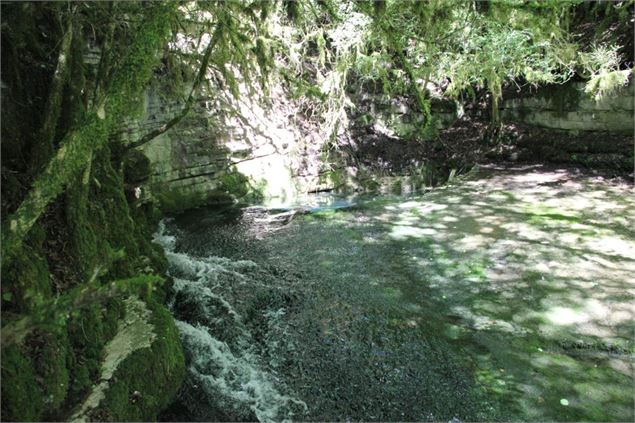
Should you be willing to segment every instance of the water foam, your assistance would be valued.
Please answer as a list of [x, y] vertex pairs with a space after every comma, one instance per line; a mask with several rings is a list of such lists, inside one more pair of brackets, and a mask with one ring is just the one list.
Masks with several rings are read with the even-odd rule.
[[[274, 385], [274, 379], [272, 375], [259, 369], [258, 360], [248, 349], [240, 352], [234, 352], [227, 343], [222, 342], [210, 335], [208, 329], [199, 325], [195, 326], [183, 321], [177, 321], [177, 325], [190, 362], [189, 371], [197, 386], [201, 389], [222, 408], [230, 408], [236, 413], [242, 414], [242, 409], [245, 405], [253, 412], [258, 420], [263, 422], [279, 420], [292, 417], [291, 404], [306, 406], [301, 402], [289, 396], [281, 394]], [[250, 417], [244, 414], [240, 417], [246, 418]]]
[[[218, 407], [244, 419], [250, 419], [254, 414], [259, 421], [276, 421], [290, 419], [296, 411], [306, 409], [306, 404], [290, 396], [282, 394], [276, 386], [277, 379], [272, 372], [264, 370], [260, 359], [252, 347], [251, 335], [243, 323], [241, 316], [224, 297], [215, 291], [226, 283], [258, 284], [246, 274], [258, 266], [255, 262], [244, 260], [233, 260], [223, 257], [195, 257], [176, 251], [177, 237], [167, 232], [166, 222], [162, 221], [153, 240], [164, 248], [169, 262], [169, 273], [174, 279], [173, 289], [176, 294], [170, 306], [177, 318], [176, 324], [188, 359], [189, 385], [203, 391], [206, 397]], [[262, 313], [267, 318], [277, 319], [280, 312], [272, 314]], [[196, 315], [185, 320], [177, 320], [184, 314]], [[187, 308], [188, 313], [178, 313], [180, 305]], [[199, 408], [200, 404], [191, 404], [193, 408]]]

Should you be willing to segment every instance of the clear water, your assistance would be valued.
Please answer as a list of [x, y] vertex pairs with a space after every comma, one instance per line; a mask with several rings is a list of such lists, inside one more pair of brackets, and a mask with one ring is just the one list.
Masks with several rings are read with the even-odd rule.
[[555, 171], [518, 170], [483, 174], [461, 184], [410, 197], [340, 198], [324, 195], [282, 208], [198, 209], [163, 223], [155, 239], [166, 249], [175, 283], [171, 304], [189, 361], [189, 377], [177, 401], [163, 418], [171, 420], [327, 420], [419, 421], [560, 420], [633, 421], [633, 311], [635, 259], [635, 238], [629, 225], [635, 209], [629, 188]]

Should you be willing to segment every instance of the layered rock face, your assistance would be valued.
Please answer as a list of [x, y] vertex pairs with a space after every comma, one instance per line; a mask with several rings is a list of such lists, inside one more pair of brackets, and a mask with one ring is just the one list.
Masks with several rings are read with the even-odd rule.
[[[376, 189], [382, 185], [417, 186], [436, 183], [441, 172], [431, 173], [424, 147], [406, 140], [417, 131], [417, 114], [412, 99], [391, 97], [357, 88], [348, 92], [347, 104], [341, 114], [338, 131], [330, 140], [306, 107], [294, 100], [281, 83], [272, 83], [266, 96], [259, 87], [240, 84], [241, 94], [237, 99], [227, 90], [218, 88], [199, 97], [191, 111], [181, 122], [140, 149], [150, 162], [150, 170], [142, 185], [140, 194], [143, 199], [156, 201], [164, 211], [178, 211], [206, 204], [228, 203], [241, 199], [283, 205], [306, 193], [327, 190], [355, 190]], [[575, 83], [518, 93], [503, 102], [501, 109], [503, 120], [513, 126], [521, 158], [608, 165], [617, 163], [620, 169], [632, 159], [625, 147], [633, 129], [633, 83], [612, 95], [597, 101], [584, 93], [584, 83]], [[159, 81], [146, 92], [142, 116], [123, 124], [121, 136], [125, 140], [133, 141], [163, 124], [182, 110], [185, 102], [165, 93]], [[434, 125], [440, 131], [453, 126], [462, 113], [461, 104], [434, 99], [432, 110]], [[399, 157], [393, 157], [392, 150], [399, 151]]]
[[[271, 84], [266, 102], [262, 93], [258, 96], [250, 95], [248, 90], [256, 88], [241, 84], [241, 97], [235, 98], [224, 89], [200, 97], [188, 115], [177, 125], [139, 149], [150, 160], [150, 172], [141, 189], [143, 199], [156, 201], [164, 211], [178, 211], [202, 205], [232, 202], [239, 198], [263, 201], [273, 204], [285, 204], [306, 193], [347, 188], [360, 190], [367, 188], [357, 180], [359, 163], [352, 163], [347, 147], [364, 138], [393, 142], [407, 137], [416, 131], [416, 114], [412, 110], [412, 99], [349, 91], [347, 105], [341, 112], [337, 131], [330, 140], [318, 121], [305, 106], [296, 102], [281, 84]], [[147, 91], [141, 117], [123, 124], [121, 134], [123, 141], [133, 141], [162, 125], [182, 109], [185, 102], [163, 97], [161, 86], [157, 84]], [[456, 120], [456, 109], [454, 103], [434, 102], [435, 126], [443, 129]], [[381, 168], [383, 159], [380, 155], [372, 159], [371, 167]]]
[[[270, 86], [269, 103], [265, 104], [265, 95], [251, 96], [243, 83], [240, 98], [234, 98], [229, 92], [222, 90], [200, 97], [188, 115], [179, 124], [140, 148], [151, 162], [150, 176], [142, 188], [142, 197], [156, 199], [164, 210], [175, 211], [206, 204], [233, 202], [238, 197], [248, 196], [252, 199], [277, 199], [284, 202], [301, 192], [317, 189], [321, 164], [320, 151], [326, 140], [319, 138], [319, 132], [279, 85]], [[180, 112], [185, 102], [166, 99], [161, 96], [161, 87], [155, 86], [147, 91], [141, 118], [123, 124], [122, 139], [132, 141], [158, 127]]]
[[606, 131], [620, 133], [633, 133], [633, 120], [635, 87], [633, 83], [623, 87], [613, 94], [597, 100], [585, 93], [585, 82], [573, 82], [560, 86], [539, 88], [537, 91], [524, 93], [516, 97], [509, 98], [502, 103], [501, 114], [504, 120], [521, 123], [544, 128], [574, 131]]
[[572, 82], [561, 86], [549, 87], [540, 87], [536, 90], [513, 93], [503, 102], [501, 115], [507, 124], [508, 141], [506, 158], [528, 161], [540, 161], [567, 164], [607, 170], [615, 174], [625, 174], [633, 171], [633, 145], [635, 84], [631, 83], [611, 94], [596, 100], [584, 91], [585, 82]]

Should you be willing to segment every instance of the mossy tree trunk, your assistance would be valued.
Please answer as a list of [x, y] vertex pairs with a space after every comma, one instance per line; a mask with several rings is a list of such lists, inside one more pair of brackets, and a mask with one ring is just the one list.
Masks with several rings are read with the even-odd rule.
[[54, 148], [53, 143], [56, 130], [56, 126], [61, 113], [64, 87], [66, 84], [70, 73], [69, 64], [72, 54], [71, 50], [73, 38], [73, 17], [69, 15], [67, 26], [62, 39], [56, 67], [54, 73], [44, 113], [44, 118], [42, 126], [38, 134], [39, 142], [33, 150], [32, 168], [34, 172], [40, 171], [49, 159], [53, 153]]
[[[184, 371], [184, 361], [175, 326], [161, 303], [165, 295], [161, 288], [166, 259], [150, 245], [150, 229], [126, 201], [120, 156], [110, 151], [121, 151], [115, 134], [124, 119], [133, 116], [169, 37], [176, 2], [114, 2], [110, 3], [30, 3], [2, 5], [15, 19], [8, 23], [3, 12], [3, 52], [13, 50], [12, 60], [3, 64], [3, 98], [7, 92], [11, 102], [20, 105], [16, 112], [3, 107], [3, 151], [13, 149], [12, 163], [3, 163], [2, 176], [14, 175], [23, 188], [10, 191], [13, 196], [9, 207], [3, 202], [2, 251], [2, 403], [2, 421], [42, 421], [65, 420], [98, 381], [105, 347], [118, 331], [125, 312], [121, 306], [123, 297], [138, 296], [151, 306], [153, 327], [159, 339], [140, 356], [134, 356], [136, 371], [117, 375], [118, 384], [126, 382], [125, 390], [144, 379], [144, 416], [135, 415], [139, 408], [109, 391], [105, 399], [109, 414], [91, 419], [153, 420], [177, 390]], [[85, 61], [89, 45], [93, 54], [99, 47], [100, 64]], [[44, 31], [43, 46], [30, 42]], [[6, 134], [19, 141], [9, 145]], [[14, 32], [5, 39], [5, 26]], [[8, 131], [4, 126], [6, 116], [11, 123]]]
[[108, 142], [110, 131], [125, 117], [131, 113], [150, 78], [157, 61], [157, 55], [166, 40], [170, 30], [170, 23], [173, 7], [169, 4], [159, 3], [152, 6], [145, 15], [128, 50], [126, 59], [116, 71], [108, 92], [103, 93], [94, 103], [93, 109], [80, 126], [69, 131], [60, 143], [60, 147], [34, 182], [30, 190], [15, 213], [8, 217], [2, 229], [2, 258], [5, 263], [12, 259], [12, 255], [21, 244], [25, 236], [52, 200], [62, 193], [69, 182], [80, 174], [90, 160], [94, 151], [101, 149]]
[[427, 88], [427, 77], [423, 87], [418, 84], [414, 68], [404, 52], [405, 47], [398, 41], [395, 34], [399, 33], [392, 28], [380, 21], [379, 25], [386, 37], [389, 43], [391, 48], [395, 53], [399, 59], [399, 63], [408, 76], [408, 77], [423, 119], [422, 124], [422, 132], [424, 132], [431, 123], [431, 107], [430, 102], [426, 97], [425, 91]]

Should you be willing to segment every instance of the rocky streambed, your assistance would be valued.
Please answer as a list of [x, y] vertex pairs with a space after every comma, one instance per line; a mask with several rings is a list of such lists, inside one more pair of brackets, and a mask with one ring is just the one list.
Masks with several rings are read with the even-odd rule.
[[287, 209], [248, 208], [198, 209], [164, 221], [154, 240], [166, 249], [174, 282], [171, 303], [187, 356], [189, 375], [177, 401], [162, 415], [165, 420], [346, 420], [405, 421], [566, 420], [633, 421], [633, 398], [635, 262], [635, 202], [632, 186], [569, 170], [528, 166], [512, 168], [485, 167], [452, 184], [421, 195], [402, 197], [317, 198], [315, 203]]

